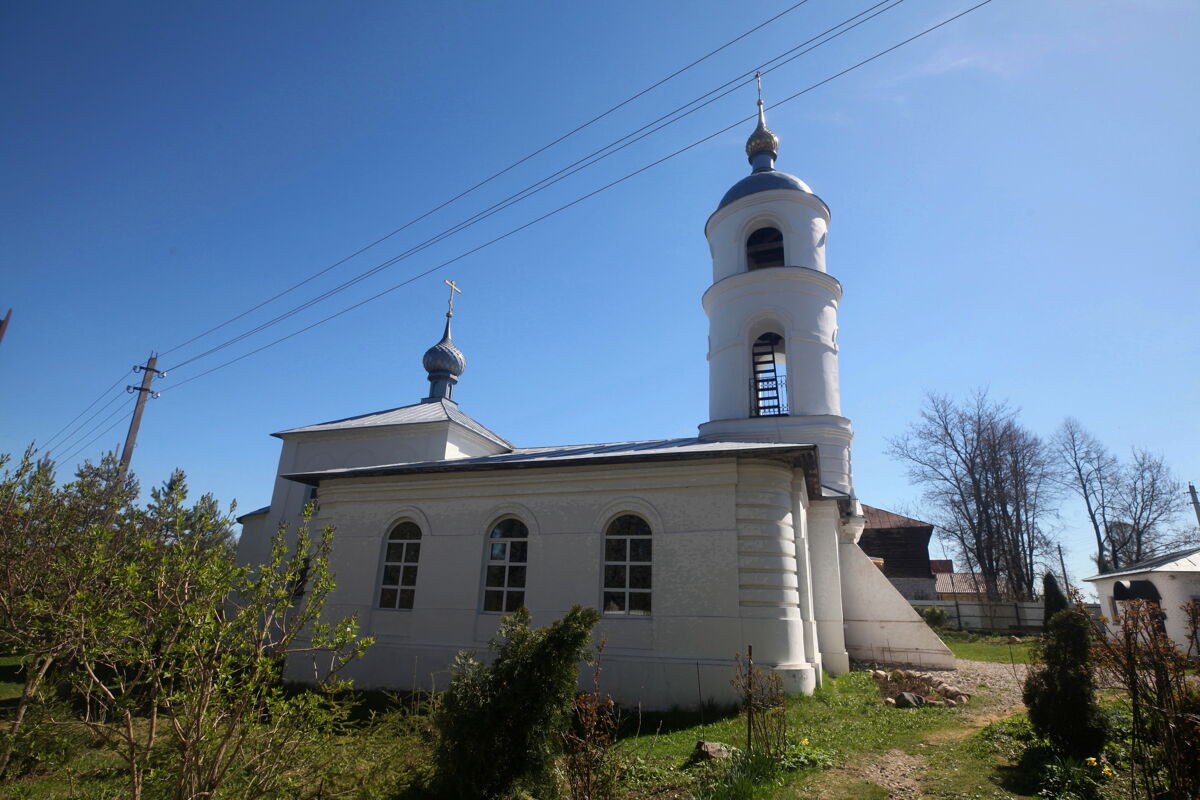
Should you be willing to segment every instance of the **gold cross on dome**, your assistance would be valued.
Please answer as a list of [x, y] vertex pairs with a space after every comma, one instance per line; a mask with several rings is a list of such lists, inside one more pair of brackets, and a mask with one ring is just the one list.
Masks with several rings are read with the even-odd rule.
[[454, 294], [456, 293], [461, 294], [462, 292], [453, 280], [444, 280], [444, 282], [450, 289], [448, 304], [448, 310], [447, 315], [448, 317], [453, 315], [453, 310]]
[[762, 98], [762, 89], [761, 72], [756, 72], [755, 76], [757, 84], [758, 102], [759, 107], [762, 107], [763, 103]]

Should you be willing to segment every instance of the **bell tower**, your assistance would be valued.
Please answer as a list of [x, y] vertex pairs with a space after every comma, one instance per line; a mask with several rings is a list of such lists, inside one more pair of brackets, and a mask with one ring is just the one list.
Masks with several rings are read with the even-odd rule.
[[701, 299], [709, 321], [709, 421], [699, 426], [700, 438], [718, 440], [810, 443], [819, 446], [823, 480], [832, 488], [852, 495], [850, 448], [852, 433], [850, 421], [841, 416], [838, 368], [837, 312], [842, 292], [840, 283], [826, 272], [825, 249], [830, 213], [827, 206], [802, 180], [774, 168], [780, 139], [767, 128], [760, 90], [757, 126], [745, 145], [752, 172], [730, 188], [704, 227], [712, 256], [713, 282]]

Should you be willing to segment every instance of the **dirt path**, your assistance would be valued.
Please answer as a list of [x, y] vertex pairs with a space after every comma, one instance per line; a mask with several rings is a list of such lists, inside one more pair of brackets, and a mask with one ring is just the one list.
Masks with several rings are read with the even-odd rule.
[[[932, 671], [928, 673], [956, 685], [962, 690], [975, 695], [986, 695], [981, 704], [965, 706], [964, 725], [932, 732], [925, 737], [920, 747], [933, 747], [965, 738], [993, 721], [1005, 718], [1023, 709], [1021, 691], [1028, 666], [960, 660], [955, 671]], [[893, 749], [885, 752], [866, 755], [828, 774], [834, 781], [845, 780], [870, 783], [886, 789], [889, 800], [918, 800], [925, 796], [922, 790], [922, 777], [928, 765], [926, 756]]]

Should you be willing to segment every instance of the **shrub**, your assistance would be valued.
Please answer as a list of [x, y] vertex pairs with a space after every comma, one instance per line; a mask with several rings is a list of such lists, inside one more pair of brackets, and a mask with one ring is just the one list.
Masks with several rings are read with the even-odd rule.
[[1043, 631], [1047, 628], [1052, 617], [1060, 611], [1067, 610], [1070, 606], [1067, 598], [1058, 585], [1057, 581], [1052, 573], [1046, 572], [1043, 578], [1043, 600], [1044, 608]]
[[595, 610], [575, 606], [561, 619], [544, 628], [531, 629], [529, 611], [522, 609], [501, 620], [498, 635], [489, 645], [496, 658], [487, 666], [465, 651], [455, 659], [453, 678], [434, 716], [439, 735], [435, 751], [438, 788], [447, 795], [474, 800], [499, 797], [524, 789], [542, 798], [557, 795], [552, 762], [570, 722], [580, 661], [586, 658], [590, 632], [600, 617]]
[[936, 629], [946, 627], [949, 623], [949, 617], [945, 609], [935, 606], [917, 609], [917, 613], [921, 616], [930, 627]]
[[1089, 621], [1079, 611], [1059, 611], [1050, 621], [1044, 636], [1041, 652], [1042, 662], [1031, 669], [1025, 682], [1023, 696], [1033, 728], [1063, 754], [1077, 758], [1099, 755], [1107, 739], [1107, 719], [1096, 703], [1094, 671], [1091, 658], [1092, 633]]
[[1122, 755], [1127, 756], [1139, 796], [1190, 800], [1200, 796], [1200, 761], [1195, 757], [1200, 748], [1200, 691], [1194, 681], [1200, 665], [1200, 604], [1192, 601], [1179, 610], [1184, 618], [1187, 642], [1184, 649], [1166, 635], [1162, 625], [1163, 613], [1157, 604], [1134, 600], [1124, 603], [1112, 636], [1101, 636], [1098, 650], [1101, 665], [1123, 686], [1129, 696], [1128, 740], [1122, 737]]

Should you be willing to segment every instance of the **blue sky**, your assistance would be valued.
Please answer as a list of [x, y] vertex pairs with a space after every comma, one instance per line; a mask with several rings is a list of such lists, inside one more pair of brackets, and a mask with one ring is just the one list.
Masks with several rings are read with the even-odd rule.
[[[440, 336], [446, 277], [462, 285], [454, 336], [470, 362], [456, 395], [464, 410], [521, 446], [689, 436], [707, 416], [706, 321], [698, 299], [712, 277], [702, 226], [726, 188], [748, 171], [741, 147], [751, 125], [723, 134], [572, 208], [282, 344], [183, 385], [182, 381], [409, 278], [753, 113], [751, 86], [261, 334], [174, 370], [173, 366], [386, 259], [871, 5], [813, 0], [486, 186], [255, 313], [182, 349], [175, 346], [345, 257], [790, 5], [792, 1], [733, 3], [3, 3], [0, 238], [5, 243], [0, 308], [15, 310], [0, 352], [0, 453], [48, 439], [92, 400], [153, 349], [170, 372], [147, 411], [133, 467], [147, 484], [182, 466], [196, 488], [251, 509], [267, 502], [279, 446], [270, 431], [416, 402], [427, 390], [419, 356]], [[768, 113], [782, 141], [778, 167], [802, 177], [833, 209], [828, 268], [846, 289], [839, 320], [844, 411], [855, 423], [855, 484], [866, 503], [917, 511], [920, 496], [885, 452], [931, 390], [962, 397], [979, 386], [1020, 408], [1025, 425], [1046, 436], [1070, 414], [1120, 453], [1136, 444], [1164, 454], [1181, 479], [1200, 480], [1196, 403], [1200, 142], [1200, 8], [1188, 1], [996, 0], [956, 22]], [[974, 4], [910, 0], [765, 77], [770, 105]], [[1059, 527], [1075, 574], [1087, 573], [1088, 537], [1069, 502]], [[74, 460], [120, 445], [126, 425], [121, 421]]]

